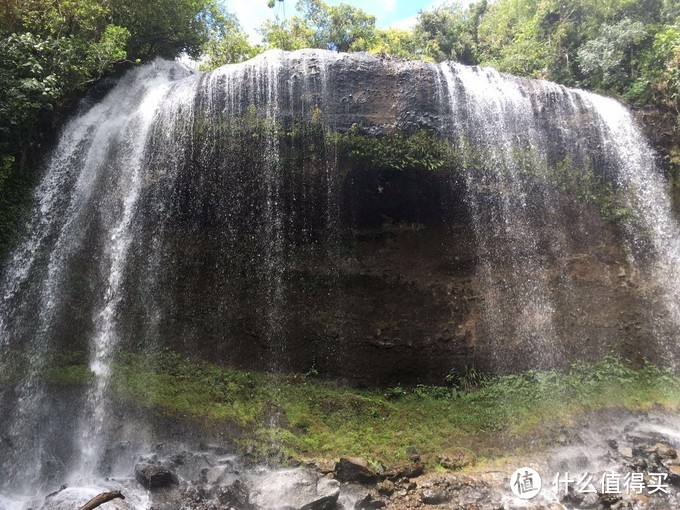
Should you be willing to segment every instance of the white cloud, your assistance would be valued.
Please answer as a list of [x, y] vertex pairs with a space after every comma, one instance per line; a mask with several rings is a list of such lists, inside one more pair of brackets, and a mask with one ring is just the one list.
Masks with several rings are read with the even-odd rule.
[[397, 0], [382, 0], [383, 5], [385, 10], [389, 12], [395, 11]]
[[418, 18], [418, 14], [413, 15], [408, 17], [394, 22], [389, 25], [388, 28], [391, 28], [405, 30], [410, 30], [416, 25]]

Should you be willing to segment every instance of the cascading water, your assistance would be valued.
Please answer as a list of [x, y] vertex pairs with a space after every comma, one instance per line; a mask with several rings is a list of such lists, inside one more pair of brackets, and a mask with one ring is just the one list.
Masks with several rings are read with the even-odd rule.
[[[150, 372], [154, 353], [169, 349], [248, 369], [275, 371], [322, 370], [331, 377], [381, 384], [407, 378], [416, 382], [477, 360], [498, 372], [533, 367], [548, 368], [609, 350], [617, 338], [619, 317], [634, 304], [636, 314], [651, 317], [661, 357], [674, 362], [677, 350], [672, 332], [680, 325], [677, 288], [680, 254], [678, 226], [652, 154], [626, 109], [615, 101], [549, 83], [508, 77], [489, 70], [450, 64], [384, 61], [375, 57], [306, 50], [292, 53], [269, 52], [251, 61], [200, 74], [173, 63], [157, 62], [129, 72], [99, 102], [87, 103], [65, 127], [47, 161], [25, 237], [5, 267], [0, 306], [1, 405], [2, 493], [44, 492], [65, 481], [86, 486], [118, 470], [129, 475], [134, 458], [111, 459], [113, 446], [132, 437], [141, 448], [159, 435], [147, 429], [125, 430], [127, 411], [119, 405], [114, 391], [117, 362], [127, 354], [149, 357]], [[457, 167], [419, 173], [367, 167], [361, 147], [342, 153], [343, 136], [356, 131], [378, 137], [421, 131], [435, 132], [457, 154]], [[76, 387], [63, 388], [50, 379], [50, 367], [66, 355], [90, 366]], [[586, 185], [598, 186], [628, 211], [611, 227], [597, 215], [599, 205]], [[600, 247], [618, 236], [627, 257], [626, 267], [608, 268], [617, 256]], [[632, 273], [640, 273], [642, 292], [632, 295]], [[596, 303], [582, 300], [595, 287], [601, 292]], [[607, 272], [595, 275], [583, 269], [588, 263]], [[467, 262], [461, 247], [473, 246]]]

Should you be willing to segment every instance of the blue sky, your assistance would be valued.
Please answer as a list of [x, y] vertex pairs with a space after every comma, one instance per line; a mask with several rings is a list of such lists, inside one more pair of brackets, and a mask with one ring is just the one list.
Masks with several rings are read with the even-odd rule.
[[[344, 0], [344, 2], [361, 8], [365, 11], [376, 16], [376, 23], [378, 27], [411, 28], [415, 22], [418, 12], [443, 3], [445, 0], [375, 0], [369, 1], [363, 0]], [[226, 0], [225, 2], [228, 10], [236, 15], [244, 29], [249, 35], [252, 42], [259, 42], [260, 38], [256, 31], [259, 26], [267, 19], [274, 16], [281, 8], [277, 1], [277, 7], [273, 9], [267, 8], [267, 0]], [[296, 14], [295, 7], [297, 0], [285, 0], [284, 4], [286, 18]], [[324, 0], [330, 4], [340, 4], [342, 0]]]

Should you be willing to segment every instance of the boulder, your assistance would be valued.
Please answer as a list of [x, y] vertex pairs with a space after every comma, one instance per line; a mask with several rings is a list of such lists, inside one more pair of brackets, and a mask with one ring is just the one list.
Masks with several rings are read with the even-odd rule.
[[330, 510], [335, 508], [340, 494], [340, 485], [338, 481], [323, 477], [307, 469], [299, 468], [287, 470], [275, 471], [263, 477], [257, 481], [250, 495], [249, 502], [258, 508], [265, 509], [272, 509], [290, 508], [298, 510]]
[[231, 508], [234, 508], [239, 510], [249, 508], [249, 501], [250, 491], [247, 485], [240, 480], [236, 480], [233, 484], [225, 488], [219, 489], [218, 495], [217, 499], [221, 504]]
[[651, 449], [654, 454], [661, 460], [667, 460], [674, 459], [678, 457], [677, 451], [669, 445], [662, 443], [658, 443], [653, 445]]
[[365, 484], [374, 484], [378, 479], [378, 474], [375, 469], [371, 466], [365, 458], [361, 457], [342, 457], [337, 463], [335, 467], [335, 475], [336, 479], [342, 482], [349, 482]]
[[395, 466], [389, 470], [385, 473], [385, 477], [390, 479], [405, 478], [415, 478], [422, 475], [424, 471], [424, 464], [420, 463], [413, 463], [411, 464], [404, 464]]
[[452, 498], [451, 492], [447, 489], [432, 489], [423, 491], [421, 498], [421, 501], [426, 504], [430, 504], [435, 505], [441, 504], [449, 502]]
[[354, 508], [356, 510], [371, 510], [380, 509], [386, 507], [386, 503], [382, 500], [378, 498], [374, 497], [374, 495], [369, 492], [366, 496], [355, 503]]
[[446, 469], [453, 470], [459, 470], [475, 462], [475, 457], [473, 453], [467, 450], [460, 448], [456, 448], [442, 453], [437, 456], [437, 460], [440, 465]]
[[170, 470], [160, 465], [138, 465], [135, 466], [135, 478], [142, 486], [148, 489], [153, 489], [162, 488], [178, 484], [179, 482], [177, 476]]
[[225, 474], [228, 470], [227, 466], [217, 466], [213, 467], [208, 467], [201, 470], [200, 475], [200, 482], [205, 484], [212, 485], [218, 484], [223, 481]]

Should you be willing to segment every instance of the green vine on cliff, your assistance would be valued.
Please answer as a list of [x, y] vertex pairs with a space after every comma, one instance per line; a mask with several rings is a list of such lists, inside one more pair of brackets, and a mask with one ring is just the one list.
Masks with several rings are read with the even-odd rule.
[[453, 162], [453, 150], [450, 143], [427, 130], [418, 130], [411, 134], [400, 132], [383, 136], [376, 136], [362, 133], [359, 127], [355, 124], [345, 133], [337, 135], [337, 141], [340, 153], [371, 167], [379, 169], [392, 169], [402, 171], [412, 169], [417, 170], [436, 171]]

